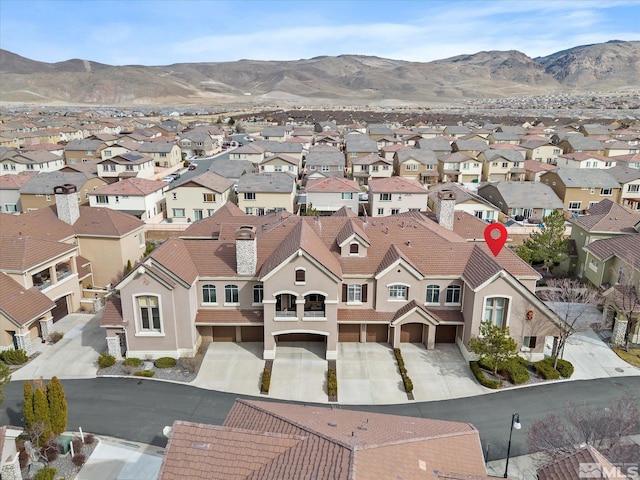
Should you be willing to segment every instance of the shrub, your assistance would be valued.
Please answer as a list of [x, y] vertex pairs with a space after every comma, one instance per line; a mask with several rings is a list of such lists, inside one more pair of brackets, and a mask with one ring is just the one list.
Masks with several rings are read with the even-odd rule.
[[544, 378], [548, 380], [554, 380], [560, 378], [560, 373], [553, 368], [553, 363], [550, 364], [546, 359], [534, 363], [533, 366], [536, 371], [540, 375]]
[[21, 469], [25, 469], [29, 463], [30, 457], [27, 451], [23, 447], [20, 451], [18, 456], [19, 460], [20, 467]]
[[269, 367], [265, 367], [263, 371], [261, 381], [260, 392], [265, 394], [269, 392], [270, 383], [271, 371]]
[[155, 359], [154, 366], [157, 368], [171, 368], [176, 366], [176, 359], [175, 359], [171, 357], [161, 357], [156, 360]]
[[404, 386], [406, 393], [411, 393], [413, 390], [413, 386], [412, 381], [407, 375], [403, 376], [403, 380]]
[[[558, 359], [556, 369], [560, 374], [564, 378], [570, 378], [574, 372], [574, 367], [571, 362], [563, 359]], [[553, 359], [549, 357], [550, 362], [549, 363], [553, 366]]]
[[198, 359], [194, 357], [186, 357], [180, 359], [180, 363], [184, 369], [185, 369], [190, 373], [194, 373], [197, 371], [198, 367]]
[[17, 350], [5, 350], [2, 354], [2, 359], [6, 364], [11, 365], [22, 365], [28, 361], [28, 357], [24, 350], [19, 349]]
[[33, 480], [54, 480], [57, 473], [57, 469], [52, 467], [44, 467], [38, 471], [33, 478], [35, 479]]
[[116, 362], [116, 360], [114, 356], [109, 354], [108, 352], [102, 352], [98, 358], [98, 366], [101, 368], [107, 368], [113, 366]]
[[134, 357], [129, 357], [124, 360], [123, 365], [128, 366], [137, 367], [141, 365], [142, 363], [142, 359]]
[[477, 361], [472, 361], [469, 363], [472, 371], [474, 375], [480, 384], [488, 388], [497, 389], [501, 386], [501, 382], [491, 379], [486, 378], [482, 370], [479, 365]]
[[85, 444], [93, 444], [94, 440], [95, 442], [95, 438], [94, 434], [88, 433], [89, 434], [85, 434], [84, 437]]
[[81, 467], [85, 463], [86, 459], [86, 455], [82, 453], [77, 453], [73, 456], [72, 460], [75, 466], [77, 467]]
[[82, 440], [80, 437], [74, 436], [72, 440], [73, 450], [74, 448], [74, 453], [78, 453], [81, 452], [83, 444]]
[[335, 369], [328, 369], [327, 376], [327, 390], [328, 396], [333, 397], [337, 397], [338, 391], [337, 373]]
[[139, 370], [135, 372], [134, 371], [134, 376], [145, 377], [149, 378], [154, 376], [155, 374], [156, 373], [152, 370]]
[[62, 339], [64, 335], [62, 332], [55, 331], [50, 334], [48, 339], [50, 343], [52, 343], [54, 344], [58, 342]]
[[520, 356], [517, 356], [515, 357], [518, 362], [519, 363], [525, 367], [529, 367], [531, 364], [532, 363], [528, 360]]
[[51, 442], [41, 447], [41, 454], [46, 458], [48, 462], [52, 462], [56, 460], [59, 456], [61, 449], [60, 445], [56, 443]]
[[504, 369], [508, 375], [509, 381], [515, 385], [525, 384], [530, 378], [529, 372], [522, 363], [514, 359], [504, 365]]

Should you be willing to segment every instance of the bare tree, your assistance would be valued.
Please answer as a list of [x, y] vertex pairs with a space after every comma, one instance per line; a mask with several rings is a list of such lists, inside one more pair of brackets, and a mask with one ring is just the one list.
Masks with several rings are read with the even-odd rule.
[[631, 267], [620, 269], [617, 283], [607, 293], [607, 305], [616, 312], [616, 317], [626, 320], [627, 324], [624, 338], [625, 348], [628, 351], [631, 332], [635, 330], [636, 325], [640, 319], [640, 296], [638, 292], [639, 289], [637, 285], [638, 281], [634, 280], [634, 269]]
[[574, 279], [553, 279], [548, 282], [548, 289], [541, 292], [541, 298], [553, 303], [552, 308], [563, 321], [559, 326], [560, 334], [554, 344], [553, 355], [555, 357], [554, 368], [557, 367], [557, 359], [563, 357], [566, 342], [574, 333], [587, 330], [591, 327], [585, 320], [585, 314], [600, 301], [600, 294], [594, 289]]
[[562, 417], [552, 414], [533, 422], [528, 433], [528, 444], [530, 453], [540, 453], [545, 461], [550, 461], [571, 454], [580, 448], [584, 444], [589, 444], [598, 450], [614, 463], [630, 461], [639, 454], [633, 447], [633, 442], [629, 441], [628, 437], [636, 433], [640, 427], [640, 414], [636, 406], [636, 398], [621, 397], [616, 399], [612, 399], [606, 407], [589, 406], [586, 401], [581, 403], [566, 402]]

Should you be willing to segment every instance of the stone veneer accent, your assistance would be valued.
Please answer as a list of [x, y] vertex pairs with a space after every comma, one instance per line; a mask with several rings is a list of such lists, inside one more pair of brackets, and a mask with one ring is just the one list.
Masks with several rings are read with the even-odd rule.
[[47, 340], [51, 334], [54, 330], [53, 326], [54, 324], [53, 319], [54, 318], [50, 317], [49, 318], [42, 320], [40, 320], [41, 334], [41, 338]]
[[255, 275], [257, 263], [257, 248], [255, 234], [255, 227], [249, 226], [242, 226], [238, 231], [236, 235], [236, 250], [237, 272], [240, 275]]
[[456, 193], [450, 190], [443, 190], [438, 193], [438, 204], [436, 214], [438, 222], [440, 225], [450, 230], [453, 230], [455, 210]]
[[106, 337], [107, 345], [108, 349], [108, 353], [117, 359], [122, 358], [121, 351], [120, 339], [117, 335], [116, 337]]
[[16, 345], [18, 349], [23, 350], [28, 357], [33, 351], [31, 340], [28, 332], [21, 334], [15, 334]]
[[54, 187], [54, 191], [58, 218], [68, 224], [73, 226], [80, 216], [79, 207], [79, 202], [77, 196], [77, 190], [75, 185], [66, 184], [64, 185]]
[[23, 480], [17, 455], [12, 460], [4, 464], [0, 472], [0, 478], [3, 480]]
[[614, 324], [611, 338], [611, 342], [615, 345], [625, 345], [625, 336], [628, 324], [628, 320], [622, 317], [617, 316], [614, 322]]

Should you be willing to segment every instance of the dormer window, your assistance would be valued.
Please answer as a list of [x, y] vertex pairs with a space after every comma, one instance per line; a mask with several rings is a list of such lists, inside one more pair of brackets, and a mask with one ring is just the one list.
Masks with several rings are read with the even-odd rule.
[[295, 270], [295, 283], [298, 284], [305, 283], [306, 281], [306, 272], [304, 269], [300, 268]]
[[349, 253], [352, 254], [356, 255], [359, 254], [359, 244], [357, 243], [351, 243], [349, 249]]

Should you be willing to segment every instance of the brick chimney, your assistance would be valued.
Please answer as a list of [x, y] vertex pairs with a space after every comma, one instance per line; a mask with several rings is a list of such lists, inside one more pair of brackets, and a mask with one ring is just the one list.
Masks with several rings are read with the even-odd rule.
[[438, 204], [436, 214], [437, 220], [440, 225], [450, 230], [453, 230], [454, 222], [454, 214], [456, 195], [454, 191], [450, 190], [441, 190], [438, 194]]
[[54, 191], [56, 203], [58, 218], [68, 224], [73, 226], [80, 216], [79, 209], [79, 204], [76, 186], [72, 184], [65, 184], [63, 185], [54, 187]]
[[240, 275], [255, 275], [257, 263], [257, 253], [256, 230], [256, 226], [245, 226], [240, 227], [236, 233], [236, 250], [237, 272]]

